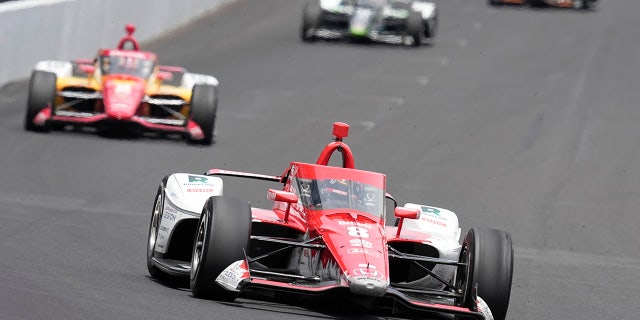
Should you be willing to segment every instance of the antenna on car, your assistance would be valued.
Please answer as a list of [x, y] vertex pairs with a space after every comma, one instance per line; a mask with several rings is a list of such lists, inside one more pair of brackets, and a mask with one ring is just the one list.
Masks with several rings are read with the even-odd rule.
[[131, 49], [138, 51], [139, 49], [139, 45], [133, 34], [135, 31], [135, 25], [131, 24], [127, 24], [125, 27], [125, 31], [128, 34], [121, 38], [121, 39], [118, 45], [118, 49], [125, 49], [125, 44], [129, 43], [131, 44], [133, 48]]
[[343, 139], [344, 138], [348, 136], [349, 128], [350, 127], [348, 124], [341, 122], [334, 122], [333, 125], [332, 135], [334, 136], [334, 141], [342, 141]]
[[342, 122], [335, 122], [333, 125], [332, 135], [334, 136], [334, 141], [328, 144], [323, 150], [317, 160], [315, 164], [322, 165], [327, 165], [331, 157], [332, 153], [336, 150], [342, 154], [344, 168], [355, 168], [354, 160], [353, 155], [349, 146], [342, 142], [343, 138], [348, 137], [349, 125]]

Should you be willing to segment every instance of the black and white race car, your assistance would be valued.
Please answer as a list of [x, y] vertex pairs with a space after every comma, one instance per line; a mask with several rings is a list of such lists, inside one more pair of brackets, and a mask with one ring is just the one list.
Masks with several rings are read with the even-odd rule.
[[301, 29], [301, 37], [303, 41], [308, 42], [321, 38], [348, 38], [354, 40], [368, 40], [406, 44], [419, 47], [422, 43], [431, 43], [435, 37], [438, 23], [438, 11], [435, 3], [421, 0], [310, 0], [304, 5]]

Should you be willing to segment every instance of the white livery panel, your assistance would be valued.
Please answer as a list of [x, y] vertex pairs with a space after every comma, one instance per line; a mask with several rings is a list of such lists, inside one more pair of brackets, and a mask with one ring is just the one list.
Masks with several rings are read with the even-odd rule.
[[[429, 239], [425, 239], [425, 243], [437, 249], [439, 254], [439, 258], [448, 260], [457, 261], [459, 258], [461, 247], [459, 240], [461, 232], [456, 214], [449, 210], [441, 208], [411, 203], [406, 203], [404, 208], [420, 209], [420, 216], [416, 219], [405, 219], [403, 223], [403, 229], [418, 231], [430, 235]], [[418, 287], [436, 288], [443, 289], [444, 284], [430, 276], [428, 276], [406, 284]], [[451, 265], [436, 264], [432, 270], [435, 274], [444, 279], [451, 280], [456, 271], [456, 267]]]
[[212, 196], [218, 196], [223, 194], [223, 182], [221, 178], [209, 176], [183, 173], [176, 173], [168, 177], [167, 184], [165, 187], [167, 198], [170, 202], [182, 210], [197, 213], [199, 216], [207, 199]]
[[420, 211], [420, 215], [418, 219], [406, 219], [404, 222], [403, 229], [413, 230], [417, 231], [426, 232], [430, 234], [436, 234], [446, 239], [454, 241], [457, 243], [459, 242], [461, 230], [459, 226], [457, 215], [453, 212], [449, 210], [441, 208], [411, 203], [407, 203], [403, 207], [421, 210]]
[[68, 77], [72, 76], [73, 66], [71, 62], [67, 61], [44, 60], [46, 61], [40, 61], [35, 65], [34, 70], [50, 72], [56, 74], [58, 78], [64, 77]]
[[422, 16], [422, 18], [426, 20], [435, 17], [436, 13], [436, 4], [431, 2], [415, 1], [412, 4], [412, 8], [416, 11], [420, 12]]
[[202, 175], [181, 173], [177, 173], [169, 176], [165, 187], [165, 199], [157, 239], [155, 250], [161, 253], [166, 253], [168, 241], [174, 229], [179, 222], [185, 219], [199, 219], [204, 204], [209, 197], [222, 195], [223, 189], [223, 181], [218, 177], [214, 177]]
[[210, 75], [199, 74], [193, 73], [184, 73], [182, 80], [182, 86], [191, 89], [196, 84], [206, 84], [214, 86], [219, 86], [219, 81], [214, 77]]

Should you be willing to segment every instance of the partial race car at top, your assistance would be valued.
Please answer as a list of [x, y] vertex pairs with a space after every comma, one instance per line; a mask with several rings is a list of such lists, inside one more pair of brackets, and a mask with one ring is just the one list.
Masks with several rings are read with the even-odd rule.
[[303, 41], [308, 42], [321, 38], [346, 38], [354, 40], [367, 40], [406, 44], [418, 47], [423, 43], [432, 43], [436, 35], [438, 20], [438, 12], [435, 3], [422, 0], [308, 0], [303, 7], [303, 14], [301, 26], [301, 37]]
[[532, 7], [551, 6], [556, 7], [571, 8], [582, 9], [587, 10], [592, 9], [597, 2], [597, 0], [488, 0], [489, 5], [512, 4], [527, 4]]
[[30, 78], [25, 127], [28, 131], [46, 131], [68, 125], [104, 128], [133, 128], [140, 132], [155, 132], [180, 135], [194, 143], [207, 145], [213, 143], [218, 100], [218, 80], [212, 76], [187, 72], [184, 68], [172, 66], [158, 66], [156, 54], [140, 50], [138, 42], [132, 35], [136, 28], [132, 25], [126, 25], [127, 35], [120, 40], [117, 49], [99, 49], [95, 60], [51, 61], [41, 61], [36, 64]]
[[[356, 169], [351, 149], [342, 141], [348, 134], [348, 124], [336, 122], [333, 129], [334, 141], [326, 145], [315, 163], [291, 162], [281, 175], [275, 176], [210, 168], [205, 174], [174, 173], [163, 178], [157, 190], [149, 227], [147, 253], [147, 268], [153, 278], [187, 278], [194, 297], [232, 301], [241, 294], [263, 290], [267, 292], [284, 292], [289, 296], [322, 295], [346, 301], [356, 301], [393, 311], [408, 310], [434, 316], [454, 316], [458, 319], [505, 319], [509, 303], [513, 270], [513, 248], [510, 233], [495, 229], [471, 228], [460, 244], [460, 229], [456, 214], [446, 209], [412, 203], [398, 206], [396, 200], [385, 191], [386, 178], [384, 174]], [[275, 203], [268, 209], [253, 207], [247, 201], [223, 192], [223, 176], [267, 181], [280, 187], [267, 189], [267, 197]], [[342, 167], [328, 164], [335, 150], [342, 155]], [[386, 206], [394, 208], [395, 223], [386, 223]]]

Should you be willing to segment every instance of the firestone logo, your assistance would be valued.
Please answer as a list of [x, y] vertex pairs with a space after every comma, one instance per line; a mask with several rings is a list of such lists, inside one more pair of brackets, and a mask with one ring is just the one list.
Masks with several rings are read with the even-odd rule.
[[380, 257], [380, 254], [377, 252], [373, 250], [362, 248], [349, 248], [348, 251], [349, 254], [362, 254], [374, 257]]
[[365, 268], [359, 268], [353, 270], [353, 275], [359, 277], [365, 277], [378, 278], [382, 275], [379, 271]]

